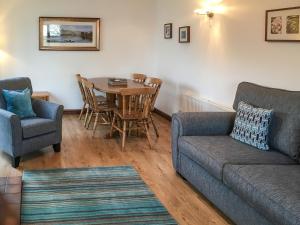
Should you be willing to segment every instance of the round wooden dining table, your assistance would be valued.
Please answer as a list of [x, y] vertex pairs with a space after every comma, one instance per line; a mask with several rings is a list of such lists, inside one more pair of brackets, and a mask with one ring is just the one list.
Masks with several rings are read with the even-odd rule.
[[144, 84], [136, 82], [130, 79], [127, 79], [127, 85], [123, 85], [117, 86], [109, 85], [108, 80], [109, 82], [109, 78], [106, 78], [101, 77], [97, 78], [92, 78], [88, 80], [93, 83], [96, 90], [103, 92], [107, 94], [119, 94], [121, 89], [128, 88], [143, 88], [145, 87]]

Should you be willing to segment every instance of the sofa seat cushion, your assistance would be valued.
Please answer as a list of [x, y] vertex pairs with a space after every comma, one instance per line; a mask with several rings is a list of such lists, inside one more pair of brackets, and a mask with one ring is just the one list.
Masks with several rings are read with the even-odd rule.
[[41, 135], [53, 132], [57, 131], [56, 130], [56, 125], [55, 121], [48, 119], [39, 118], [37, 117], [38, 118], [26, 119], [21, 120], [21, 122], [23, 137], [24, 139], [29, 138], [35, 137]]
[[255, 164], [296, 164], [296, 162], [288, 157], [279, 152], [270, 150], [271, 151], [262, 151], [255, 148], [246, 144], [240, 142], [233, 139], [229, 136], [183, 136], [178, 139], [178, 144], [180, 153], [184, 154], [196, 162], [202, 167], [209, 173], [216, 178], [222, 181], [223, 173], [223, 169], [226, 164], [246, 165]]
[[224, 183], [251, 206], [275, 224], [294, 225], [300, 224], [300, 165], [226, 165], [224, 169]]

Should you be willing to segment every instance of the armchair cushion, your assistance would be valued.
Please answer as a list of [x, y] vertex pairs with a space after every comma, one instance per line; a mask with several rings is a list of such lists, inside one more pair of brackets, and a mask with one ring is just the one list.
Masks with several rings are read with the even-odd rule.
[[185, 155], [196, 162], [202, 167], [209, 173], [216, 178], [222, 181], [223, 173], [223, 169], [226, 164], [242, 164], [246, 165], [265, 164], [295, 164], [296, 162], [288, 157], [279, 152], [270, 150], [271, 151], [262, 151], [255, 148], [246, 144], [240, 142], [233, 139], [229, 136], [197, 136], [191, 137], [184, 136], [179, 138], [178, 143], [180, 153]]
[[27, 88], [23, 90], [14, 91], [12, 90], [3, 90], [2, 92], [7, 105], [7, 110], [18, 115], [21, 119], [25, 118], [29, 118], [36, 117], [36, 114], [33, 112], [31, 100], [31, 94], [30, 90]]
[[36, 117], [38, 118], [26, 119], [21, 120], [21, 124], [23, 137], [25, 139], [35, 137], [41, 135], [47, 134], [48, 133], [55, 132], [57, 128], [56, 123], [54, 120], [40, 118]]

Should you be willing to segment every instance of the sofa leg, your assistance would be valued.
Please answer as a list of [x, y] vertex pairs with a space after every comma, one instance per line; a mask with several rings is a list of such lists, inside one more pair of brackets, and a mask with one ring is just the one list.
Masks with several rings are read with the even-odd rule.
[[58, 153], [59, 152], [61, 151], [61, 144], [60, 143], [58, 144], [54, 144], [53, 147], [54, 151]]
[[19, 166], [19, 162], [20, 164], [21, 157], [13, 157], [12, 160], [12, 167], [14, 168], [18, 168]]

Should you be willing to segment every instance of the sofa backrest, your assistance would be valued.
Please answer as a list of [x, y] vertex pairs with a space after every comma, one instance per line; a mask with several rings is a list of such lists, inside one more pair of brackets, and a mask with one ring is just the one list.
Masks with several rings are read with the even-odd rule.
[[2, 91], [3, 89], [10, 90], [23, 90], [27, 88], [29, 88], [31, 91], [31, 95], [32, 93], [32, 86], [31, 81], [29, 78], [25, 77], [20, 77], [18, 78], [6, 79], [0, 80], [0, 108], [2, 109], [6, 109], [6, 103], [3, 97]]
[[279, 151], [289, 156], [293, 159], [298, 160], [300, 152], [300, 91], [290, 91], [284, 90], [265, 87], [250, 83], [242, 82], [238, 87], [233, 107], [236, 111], [237, 110], [239, 102], [243, 101], [254, 106], [274, 110], [271, 126], [269, 142], [271, 148]]

